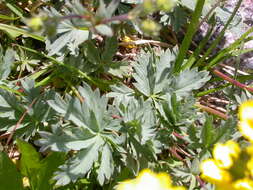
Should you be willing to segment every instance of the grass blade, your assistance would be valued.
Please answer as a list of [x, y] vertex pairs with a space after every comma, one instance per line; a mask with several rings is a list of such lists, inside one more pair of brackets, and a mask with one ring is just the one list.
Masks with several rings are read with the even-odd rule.
[[2, 30], [8, 33], [14, 33], [20, 35], [24, 35], [43, 42], [45, 41], [45, 38], [42, 36], [36, 35], [31, 33], [31, 32], [18, 28], [14, 26], [9, 25], [0, 23], [0, 30]]
[[222, 39], [224, 36], [226, 30], [236, 14], [238, 10], [239, 9], [242, 2], [242, 0], [239, 0], [237, 4], [236, 5], [236, 6], [227, 22], [222, 30], [218, 36], [211, 45], [203, 56], [197, 61], [196, 66], [200, 66], [206, 59], [211, 53], [212, 52], [214, 48], [216, 48], [218, 44]]
[[179, 53], [177, 59], [175, 63], [175, 66], [174, 71], [176, 72], [180, 72], [181, 68], [182, 65], [185, 57], [192, 41], [193, 36], [196, 31], [198, 27], [199, 19], [201, 16], [202, 10], [204, 6], [205, 2], [205, 0], [198, 0], [194, 11], [192, 17], [190, 24], [188, 25], [188, 29], [186, 34], [184, 38], [181, 46], [179, 50]]

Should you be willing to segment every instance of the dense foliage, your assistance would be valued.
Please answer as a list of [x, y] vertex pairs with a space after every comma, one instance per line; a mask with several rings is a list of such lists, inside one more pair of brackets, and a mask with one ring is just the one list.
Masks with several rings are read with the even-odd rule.
[[[115, 189], [121, 181], [140, 175], [133, 183], [145, 176], [143, 169], [148, 168], [158, 173], [165, 172], [172, 177], [165, 184], [167, 189], [179, 189], [183, 186], [188, 189], [216, 189], [212, 184], [204, 182], [205, 176], [201, 175], [200, 162], [212, 157], [213, 148], [227, 141], [244, 146], [248, 145], [237, 128], [237, 106], [252, 97], [253, 88], [249, 85], [252, 81], [252, 37], [253, 29], [250, 15], [253, 5], [252, 0], [225, 1], [215, 0], [211, 1], [199, 0], [82, 0], [21, 0], [17, 1], [7, 0], [0, 0], [0, 138], [1, 142], [0, 165], [0, 189], [27, 189], [36, 190], [55, 189], [59, 190], [90, 189]], [[170, 177], [154, 173], [149, 170], [144, 170], [155, 178], [166, 179]]]

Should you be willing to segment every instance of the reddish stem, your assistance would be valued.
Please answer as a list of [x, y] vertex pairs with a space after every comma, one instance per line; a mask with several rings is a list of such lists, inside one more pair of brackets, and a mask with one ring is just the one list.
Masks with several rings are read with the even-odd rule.
[[231, 78], [219, 71], [215, 69], [213, 71], [214, 74], [223, 79], [231, 83], [240, 88], [245, 89], [251, 92], [253, 92], [253, 88], [249, 87], [248, 86], [237, 81]]
[[36, 102], [37, 98], [35, 98], [31, 103], [29, 106], [22, 115], [20, 119], [18, 121], [14, 128], [10, 134], [10, 135], [7, 140], [7, 146], [9, 144], [16, 130], [20, 125], [26, 115], [31, 107], [32, 107], [35, 102]]

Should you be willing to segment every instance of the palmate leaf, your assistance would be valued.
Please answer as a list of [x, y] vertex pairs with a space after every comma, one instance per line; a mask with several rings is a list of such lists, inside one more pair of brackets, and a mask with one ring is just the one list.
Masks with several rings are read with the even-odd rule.
[[[87, 40], [89, 36], [89, 32], [88, 28], [91, 24], [81, 19], [64, 19], [57, 25], [56, 30], [56, 35], [53, 37], [47, 38], [46, 43], [46, 48], [49, 56], [56, 54], [61, 55], [64, 50], [64, 49], [68, 49], [73, 55], [77, 55], [78, 46], [82, 43]], [[70, 8], [68, 9], [65, 7], [62, 11], [67, 15], [73, 14], [82, 15], [88, 11], [82, 6], [82, 5], [79, 1], [75, 0], [72, 4], [68, 4], [66, 5]], [[51, 17], [63, 17], [63, 15], [53, 8], [49, 9], [51, 10], [46, 10], [47, 14]], [[51, 27], [53, 26], [48, 26]]]
[[100, 166], [98, 170], [98, 180], [101, 185], [107, 180], [109, 180], [112, 175], [114, 171], [114, 163], [112, 155], [112, 151], [110, 147], [106, 144], [103, 146], [101, 158], [101, 162]]
[[187, 96], [187, 98], [178, 98], [175, 94], [169, 95], [171, 94], [166, 94], [165, 98], [164, 96], [164, 101], [161, 101], [161, 106], [158, 106], [159, 114], [162, 118], [162, 123], [165, 122], [165, 126], [169, 128], [173, 127], [177, 129], [181, 126], [184, 127], [189, 127], [193, 124], [196, 119], [197, 115], [197, 110], [194, 105], [196, 101], [194, 97], [191, 95]]
[[171, 69], [170, 68], [173, 62], [174, 60], [175, 62], [175, 57], [174, 53], [167, 49], [167, 51], [162, 54], [160, 58], [158, 58], [149, 53], [144, 53], [139, 57], [137, 61], [139, 63], [134, 66], [135, 72], [133, 76], [136, 81], [137, 82], [133, 84], [137, 89], [139, 91], [144, 95], [148, 97], [155, 95], [161, 92], [165, 87], [165, 86], [169, 85], [169, 78]]
[[198, 72], [197, 68], [194, 68], [190, 70], [187, 69], [183, 71], [177, 76], [175, 78], [173, 82], [172, 88], [174, 92], [177, 96], [186, 96], [190, 94], [192, 90], [196, 90], [202, 87], [211, 77], [209, 76], [209, 72], [205, 71], [202, 71]]
[[154, 138], [157, 132], [156, 129], [156, 122], [155, 124], [156, 119], [154, 110], [150, 100], [145, 101], [141, 98], [142, 99], [130, 99], [130, 101], [126, 103], [124, 102], [118, 107], [119, 109], [120, 116], [122, 116], [123, 122], [123, 126], [120, 131], [122, 134], [124, 148], [126, 152], [122, 157], [126, 165], [132, 172], [136, 174], [142, 169], [149, 166], [148, 164], [156, 159], [155, 155], [156, 151], [154, 142]]
[[27, 113], [20, 124], [15, 134], [20, 137], [30, 138], [39, 128], [44, 126], [44, 122], [50, 123], [54, 122], [54, 118], [53, 118], [55, 114], [54, 110], [50, 108], [46, 101], [52, 98], [54, 94], [52, 91], [46, 91], [41, 94], [39, 88], [34, 88], [34, 81], [26, 80], [21, 82], [22, 89], [24, 90], [23, 96], [19, 97], [7, 91], [0, 89], [0, 104], [1, 102], [0, 111], [0, 120], [6, 120], [0, 124], [2, 124], [0, 130], [3, 131], [11, 131], [15, 125], [26, 111], [27, 109]]
[[160, 24], [161, 23], [164, 25], [171, 25], [174, 31], [177, 32], [179, 31], [181, 27], [183, 27], [186, 23], [188, 18], [187, 17], [187, 11], [183, 8], [179, 6], [176, 6], [173, 10], [172, 12], [166, 13], [160, 13], [162, 16], [160, 20]]
[[15, 59], [14, 54], [15, 56], [15, 52], [11, 49], [7, 49], [7, 51], [6, 51], [4, 56], [3, 51], [1, 44], [0, 46], [0, 80], [6, 79], [9, 75], [11, 71], [11, 66]]
[[162, 99], [166, 94], [170, 94], [175, 93], [178, 98], [189, 95], [192, 91], [201, 88], [210, 78], [208, 71], [202, 71], [198, 72], [197, 67], [190, 70], [187, 69], [176, 75], [172, 75], [172, 70], [173, 64], [175, 60], [175, 53], [177, 50], [170, 51], [169, 49], [159, 57], [154, 56], [150, 53], [143, 53], [137, 60], [138, 64], [134, 65], [135, 72], [133, 76], [136, 81], [137, 82], [133, 83], [137, 90], [142, 94], [147, 97], [152, 97], [154, 100], [158, 97]]
[[111, 88], [112, 92], [109, 92], [107, 95], [107, 97], [111, 97], [114, 98], [114, 104], [118, 105], [122, 102], [128, 103], [130, 100], [134, 98], [134, 93], [135, 93], [133, 89], [130, 88], [123, 84], [115, 84], [117, 85], [112, 85]]
[[[98, 181], [102, 184], [109, 179], [115, 169], [107, 162], [112, 163], [112, 158], [111, 151], [113, 150], [111, 143], [115, 149], [119, 143], [118, 137], [115, 133], [120, 125], [120, 120], [115, 120], [111, 118], [107, 110], [107, 98], [104, 96], [100, 96], [100, 92], [97, 90], [93, 91], [86, 83], [83, 87], [79, 87], [79, 91], [84, 100], [83, 102], [74, 97], [67, 96], [63, 100], [58, 93], [53, 100], [48, 101], [49, 105], [56, 111], [58, 112], [60, 117], [64, 115], [65, 125], [61, 124], [54, 126], [52, 132], [40, 132], [42, 139], [40, 139], [35, 143], [41, 146], [42, 150], [50, 149], [56, 151], [68, 152], [72, 150], [79, 151], [71, 157], [64, 165], [60, 167], [60, 171], [57, 172], [55, 178], [57, 181], [57, 185], [65, 185], [82, 177], [87, 173], [94, 169], [95, 162], [99, 169], [96, 171], [98, 174]], [[114, 133], [110, 132], [113, 128]], [[105, 160], [106, 156], [109, 161]]]
[[57, 181], [56, 185], [65, 185], [71, 182], [71, 181], [75, 181], [79, 178], [84, 176], [92, 167], [94, 163], [98, 160], [99, 151], [101, 147], [104, 143], [104, 141], [101, 137], [97, 136], [94, 142], [88, 147], [84, 149], [83, 149], [79, 152], [77, 154], [74, 158], [70, 159], [66, 164], [60, 167], [61, 171], [56, 172], [56, 175], [54, 179], [58, 180]]

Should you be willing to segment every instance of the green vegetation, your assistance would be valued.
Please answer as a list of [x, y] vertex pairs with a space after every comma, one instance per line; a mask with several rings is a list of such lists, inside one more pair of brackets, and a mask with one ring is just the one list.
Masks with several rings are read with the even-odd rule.
[[[197, 189], [215, 189], [212, 185], [204, 182], [200, 175], [199, 162], [211, 157], [214, 145], [219, 142], [225, 142], [232, 139], [246, 146], [245, 142], [237, 128], [237, 106], [252, 97], [253, 88], [249, 85], [253, 78], [240, 64], [242, 57], [251, 53], [253, 49], [243, 46], [252, 40], [253, 27], [248, 26], [238, 12], [243, 5], [243, 0], [238, 0], [232, 11], [228, 10], [224, 1], [186, 0], [102, 0], [62, 0], [58, 1], [48, 0], [0, 0], [0, 149], [0, 189], [23, 190], [73, 190], [86, 189], [107, 190], [114, 189], [119, 182], [137, 176], [142, 169], [149, 168], [156, 172], [165, 172], [171, 175], [173, 185], [185, 187], [190, 190]], [[236, 32], [238, 38], [224, 46], [228, 32]], [[230, 60], [231, 64], [227, 65], [226, 60]]]

